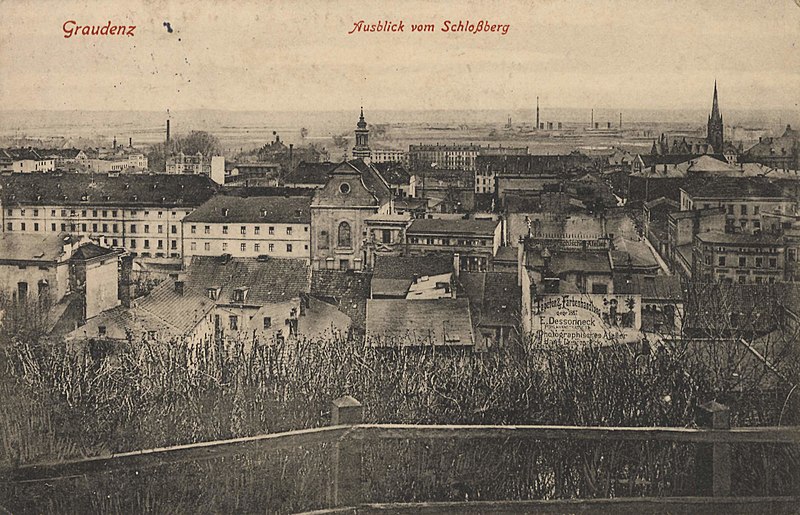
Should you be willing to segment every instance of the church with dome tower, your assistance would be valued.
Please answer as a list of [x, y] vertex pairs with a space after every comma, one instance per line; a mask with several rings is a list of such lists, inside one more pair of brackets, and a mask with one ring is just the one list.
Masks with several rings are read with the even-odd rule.
[[355, 145], [352, 151], [352, 155], [353, 159], [362, 159], [368, 164], [371, 157], [371, 151], [369, 145], [369, 129], [367, 128], [367, 124], [364, 117], [363, 107], [361, 107], [360, 117], [355, 132]]

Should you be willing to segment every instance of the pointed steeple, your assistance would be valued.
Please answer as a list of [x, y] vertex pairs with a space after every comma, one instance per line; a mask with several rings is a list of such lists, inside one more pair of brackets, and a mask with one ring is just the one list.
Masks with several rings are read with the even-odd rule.
[[715, 79], [714, 88], [713, 101], [712, 105], [711, 118], [712, 120], [716, 120], [721, 118], [719, 110], [718, 100], [717, 83]]

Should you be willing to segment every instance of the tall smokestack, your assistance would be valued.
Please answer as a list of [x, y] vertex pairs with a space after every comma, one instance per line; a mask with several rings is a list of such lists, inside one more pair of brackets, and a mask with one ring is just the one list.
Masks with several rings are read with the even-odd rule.
[[539, 101], [539, 97], [537, 96], [536, 115], [536, 128], [538, 129], [540, 125], [540, 120]]
[[129, 147], [132, 147], [132, 139], [133, 138], [129, 137]]
[[621, 130], [622, 126], [622, 113], [620, 113], [619, 118], [619, 127]]
[[167, 119], [166, 124], [166, 142], [169, 143], [170, 141], [170, 121], [171, 120]]
[[591, 111], [591, 125], [589, 126], [594, 127], [594, 121], [593, 112], [593, 108]]

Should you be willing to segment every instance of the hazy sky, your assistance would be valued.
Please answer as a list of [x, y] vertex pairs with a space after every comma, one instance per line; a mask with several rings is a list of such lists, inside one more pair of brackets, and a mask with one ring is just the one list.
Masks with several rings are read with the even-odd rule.
[[[715, 77], [724, 108], [778, 108], [797, 112], [800, 99], [800, 6], [793, 0], [719, 1], [711, 0], [486, 1], [474, 2], [233, 1], [26, 1], [4, 2], [0, 34], [0, 98], [4, 109], [94, 109], [175, 110], [201, 108], [239, 110], [318, 110], [354, 109], [362, 103], [370, 109], [515, 109], [532, 107], [538, 94], [548, 106], [615, 108], [708, 108]], [[65, 36], [61, 26], [70, 19], [81, 25], [136, 25], [134, 37]], [[444, 20], [511, 24], [508, 34], [452, 34], [439, 31]], [[346, 33], [361, 19], [371, 23], [386, 19], [405, 22], [405, 33]], [[410, 23], [435, 23], [436, 33], [412, 33]], [[167, 20], [175, 31], [170, 34], [162, 24]]]

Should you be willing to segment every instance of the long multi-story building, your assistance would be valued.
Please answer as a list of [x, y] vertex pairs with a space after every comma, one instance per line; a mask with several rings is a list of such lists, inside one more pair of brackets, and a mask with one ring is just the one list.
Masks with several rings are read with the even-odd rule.
[[796, 213], [796, 203], [790, 198], [786, 196], [781, 188], [767, 179], [747, 178], [718, 178], [698, 184], [687, 185], [681, 189], [680, 209], [684, 211], [722, 207], [726, 209], [726, 232], [756, 233], [764, 229], [763, 216], [770, 214], [792, 215]]
[[782, 237], [767, 233], [753, 234], [740, 233], [736, 234], [714, 231], [696, 234], [693, 249], [693, 278], [704, 282], [751, 283], [772, 283], [785, 280], [785, 255], [786, 245]]
[[183, 219], [183, 246], [182, 253], [187, 266], [193, 256], [217, 256], [227, 254], [239, 258], [266, 256], [274, 258], [301, 259], [310, 264], [310, 227], [311, 217], [310, 208], [311, 196], [250, 196], [218, 195], [209, 200]]
[[181, 220], [210, 198], [217, 189], [208, 177], [197, 175], [135, 174], [98, 174], [24, 173], [0, 177], [2, 201], [2, 228], [3, 232], [36, 233], [51, 233], [64, 232], [86, 236], [101, 245], [116, 248], [123, 248], [135, 255], [148, 258], [181, 258]]
[[474, 173], [476, 169], [476, 163], [478, 156], [516, 156], [525, 155], [529, 152], [527, 147], [493, 147], [489, 146], [483, 147], [479, 145], [471, 144], [462, 145], [458, 144], [449, 145], [435, 144], [409, 145], [409, 165], [412, 171], [429, 168], [470, 171]]
[[451, 218], [449, 219], [419, 219], [413, 220], [406, 231], [406, 254], [411, 256], [442, 253], [457, 254], [460, 270], [482, 272], [491, 271], [493, 266], [493, 260], [501, 244], [502, 238], [501, 225], [499, 221], [490, 219], [473, 219]]

